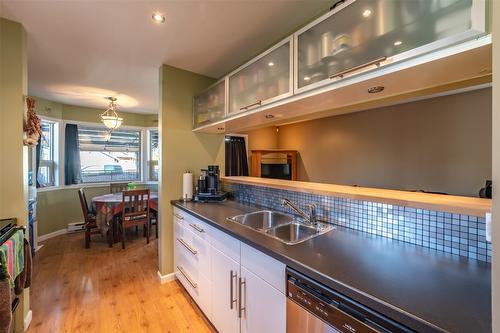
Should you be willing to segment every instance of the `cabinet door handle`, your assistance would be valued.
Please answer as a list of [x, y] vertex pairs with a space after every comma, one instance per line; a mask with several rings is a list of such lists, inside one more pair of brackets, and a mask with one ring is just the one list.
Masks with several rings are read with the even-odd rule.
[[387, 60], [387, 57], [382, 57], [368, 62], [364, 64], [359, 65], [334, 74], [328, 77], [331, 79], [338, 77], [342, 78], [344, 75], [371, 65], [377, 65], [377, 67], [379, 67], [381, 62]]
[[[242, 313], [246, 311], [246, 281], [244, 278], [239, 277], [238, 288], [238, 292], [239, 296], [238, 298], [239, 302], [238, 307], [238, 317], [241, 318], [242, 318]], [[243, 302], [243, 292], [244, 294], [245, 292], [245, 301]], [[244, 293], [243, 290], [243, 288], [244, 289]]]
[[198, 254], [197, 253], [197, 250], [194, 249], [181, 238], [177, 238], [178, 241], [188, 250], [194, 255]]
[[183, 219], [185, 218], [180, 215], [176, 213], [177, 214], [174, 214], [175, 217], [181, 220], [185, 220]]
[[237, 297], [236, 299], [233, 299], [234, 295], [234, 291], [233, 293], [234, 288], [233, 284], [233, 280], [235, 280], [237, 276], [236, 272], [232, 272], [234, 271], [232, 269], [230, 272], [230, 309], [233, 309], [234, 305], [237, 301]]
[[260, 105], [262, 104], [262, 100], [258, 100], [258, 101], [242, 107], [241, 106], [240, 110], [246, 110], [254, 106]]
[[181, 273], [186, 279], [190, 284], [192, 287], [196, 289], [197, 287], [197, 283], [193, 281], [193, 280], [184, 270], [181, 266], [177, 266], [178, 269]]
[[198, 225], [194, 224], [190, 224], [188, 225], [197, 231], [201, 233], [203, 233], [205, 230], [199, 227]]

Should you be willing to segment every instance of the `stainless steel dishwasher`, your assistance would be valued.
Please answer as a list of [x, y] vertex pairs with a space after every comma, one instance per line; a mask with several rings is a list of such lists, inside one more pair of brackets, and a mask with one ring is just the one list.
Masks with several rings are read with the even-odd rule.
[[323, 285], [294, 270], [287, 268], [287, 329], [287, 333], [408, 333], [413, 331], [402, 325]]

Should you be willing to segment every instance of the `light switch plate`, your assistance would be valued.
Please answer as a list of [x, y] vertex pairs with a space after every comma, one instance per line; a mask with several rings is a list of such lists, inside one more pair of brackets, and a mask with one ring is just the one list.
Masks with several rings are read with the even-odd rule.
[[491, 242], [492, 240], [492, 228], [491, 223], [492, 221], [491, 216], [492, 218], [491, 213], [486, 213], [485, 217], [486, 229], [486, 241]]

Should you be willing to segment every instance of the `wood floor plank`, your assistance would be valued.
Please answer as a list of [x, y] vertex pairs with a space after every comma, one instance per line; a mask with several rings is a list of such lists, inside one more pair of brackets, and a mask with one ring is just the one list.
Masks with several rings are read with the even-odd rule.
[[33, 266], [33, 278], [30, 298], [33, 317], [28, 333], [121, 332], [191, 332], [202, 333], [215, 331], [181, 285], [175, 281], [161, 285], [157, 277], [158, 244], [155, 238], [147, 245], [145, 239], [132, 234], [128, 236], [127, 248], [123, 251], [119, 245], [109, 249], [105, 240], [93, 240], [90, 250], [83, 247], [83, 234], [69, 234], [47, 240], [35, 256]]

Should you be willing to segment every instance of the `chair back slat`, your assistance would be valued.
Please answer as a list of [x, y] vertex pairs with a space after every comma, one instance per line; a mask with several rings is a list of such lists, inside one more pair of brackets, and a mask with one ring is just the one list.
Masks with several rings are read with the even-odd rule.
[[144, 189], [142, 190], [137, 190], [123, 191], [122, 198], [122, 214], [124, 222], [133, 218], [142, 217], [146, 220], [149, 220], [149, 211], [150, 189]]
[[88, 222], [89, 217], [89, 213], [88, 204], [86, 198], [85, 193], [83, 188], [80, 188], [78, 191], [81, 207], [85, 222]]

